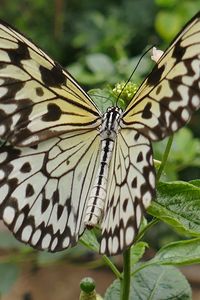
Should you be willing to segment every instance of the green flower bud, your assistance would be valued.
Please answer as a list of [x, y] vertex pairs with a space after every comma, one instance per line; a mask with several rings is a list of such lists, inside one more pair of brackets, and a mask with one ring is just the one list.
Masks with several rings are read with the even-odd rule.
[[93, 279], [89, 277], [86, 277], [82, 279], [80, 283], [80, 289], [86, 293], [90, 293], [95, 290], [95, 283]]
[[89, 277], [85, 277], [87, 278], [82, 279], [80, 283], [80, 287], [81, 291], [79, 299], [82, 300], [103, 300], [103, 299], [100, 295], [96, 293], [95, 287], [95, 283], [93, 279]]
[[121, 82], [116, 84], [113, 90], [114, 93], [117, 97], [120, 96], [120, 98], [124, 100], [124, 102], [128, 103], [132, 99], [134, 95], [137, 91], [138, 89], [138, 85], [132, 82], [128, 82], [127, 84], [123, 81]]

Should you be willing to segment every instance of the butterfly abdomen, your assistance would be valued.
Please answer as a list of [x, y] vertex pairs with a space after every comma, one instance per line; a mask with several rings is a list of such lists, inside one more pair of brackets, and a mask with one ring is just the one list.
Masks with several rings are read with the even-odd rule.
[[87, 228], [91, 228], [98, 224], [101, 221], [106, 199], [107, 191], [107, 186], [109, 171], [109, 167], [112, 156], [115, 141], [118, 130], [120, 117], [122, 112], [120, 108], [114, 107], [113, 108], [109, 108], [103, 116], [102, 120], [102, 124], [100, 128], [101, 146], [100, 164], [97, 172], [87, 205], [86, 214], [84, 222]]
[[101, 150], [100, 163], [92, 189], [90, 195], [87, 206], [85, 219], [84, 223], [88, 228], [93, 227], [98, 224], [100, 219], [101, 219], [104, 207], [107, 191], [108, 173], [110, 162], [112, 155], [114, 144], [115, 143], [111, 140], [106, 139], [108, 140], [103, 140], [101, 144]]

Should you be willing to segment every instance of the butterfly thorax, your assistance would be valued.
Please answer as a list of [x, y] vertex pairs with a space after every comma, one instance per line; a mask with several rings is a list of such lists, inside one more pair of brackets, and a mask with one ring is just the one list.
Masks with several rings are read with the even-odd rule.
[[107, 193], [108, 172], [111, 159], [114, 147], [115, 139], [120, 127], [119, 125], [121, 117], [122, 111], [119, 107], [112, 107], [107, 109], [102, 118], [102, 123], [100, 127], [101, 146], [100, 151], [100, 160], [99, 167], [97, 171], [93, 186], [91, 190], [87, 205], [86, 214], [84, 222], [87, 227], [91, 228], [98, 224], [101, 220], [105, 204]]
[[100, 135], [102, 140], [109, 139], [110, 139], [113, 141], [115, 140], [117, 132], [118, 132], [119, 128], [119, 124], [122, 112], [122, 111], [120, 108], [116, 107], [111, 107], [107, 109], [107, 110], [104, 114], [102, 119], [102, 123], [100, 129]]

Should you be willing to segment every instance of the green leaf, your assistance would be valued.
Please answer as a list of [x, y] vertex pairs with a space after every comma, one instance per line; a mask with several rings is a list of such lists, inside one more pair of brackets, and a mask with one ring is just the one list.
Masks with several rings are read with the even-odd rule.
[[173, 242], [161, 248], [157, 253], [154, 258], [147, 262], [147, 264], [156, 263], [160, 264], [173, 265], [184, 265], [196, 263], [200, 263], [200, 238], [188, 240], [183, 241]]
[[64, 260], [77, 261], [77, 257], [79, 260], [81, 256], [84, 256], [87, 250], [84, 246], [79, 243], [74, 247], [66, 249], [65, 250], [53, 253], [52, 253], [45, 251], [38, 251], [37, 254], [37, 264], [40, 265], [48, 265], [56, 263]]
[[114, 65], [110, 57], [104, 54], [100, 53], [94, 53], [96, 54], [91, 54], [86, 56], [86, 61], [87, 65], [92, 72], [96, 73], [96, 72], [104, 74], [108, 75], [107, 76], [113, 73], [115, 69]]
[[16, 265], [9, 263], [0, 263], [0, 295], [3, 294], [7, 293], [10, 289], [17, 279], [19, 274], [19, 269]]
[[163, 39], [169, 42], [178, 32], [181, 29], [182, 25], [182, 18], [177, 13], [170, 10], [171, 11], [161, 11], [157, 14], [155, 24], [156, 30]]
[[154, 216], [173, 227], [177, 231], [182, 234], [194, 236], [200, 236], [200, 188], [192, 184], [181, 181], [176, 181], [178, 182], [160, 183], [158, 185], [157, 196], [148, 209], [148, 213]]
[[170, 8], [174, 7], [175, 4], [177, 4], [177, 0], [155, 0], [156, 4], [161, 7], [165, 7]]
[[37, 259], [37, 264], [40, 265], [44, 265], [53, 263], [57, 262], [62, 259], [66, 256], [66, 252], [68, 251], [69, 253], [69, 250], [65, 250], [67, 251], [62, 251], [54, 253], [51, 253], [43, 251], [38, 252]]
[[[191, 130], [187, 128], [183, 128], [177, 132], [174, 136], [173, 143], [168, 157], [167, 164], [162, 175], [163, 181], [170, 181], [177, 180], [177, 173], [189, 166], [200, 167], [200, 139], [194, 138], [193, 134]], [[163, 149], [165, 149], [167, 144], [167, 140], [164, 140], [153, 144], [154, 156], [158, 159], [162, 160], [163, 154]]]
[[200, 188], [200, 180], [196, 179], [197, 180], [193, 180], [189, 181], [189, 183], [195, 186]]
[[74, 63], [69, 66], [68, 67], [68, 72], [74, 76], [78, 82], [85, 85], [90, 86], [96, 85], [105, 81], [105, 75], [101, 73], [92, 73], [92, 72], [88, 70], [84, 64], [80, 62], [75, 62], [77, 63]]
[[131, 247], [131, 265], [135, 265], [143, 255], [145, 251], [145, 250], [148, 246], [149, 245], [145, 242], [139, 242], [137, 243]]
[[80, 242], [85, 246], [91, 250], [97, 252], [99, 252], [99, 244], [97, 240], [96, 236], [94, 232], [94, 230], [86, 230], [80, 239]]
[[104, 298], [104, 300], [119, 300], [120, 298], [120, 282], [117, 278], [117, 280], [113, 281], [113, 283], [107, 288]]
[[156, 170], [157, 172], [159, 168], [160, 168], [161, 162], [160, 160], [153, 159], [154, 163], [154, 166]]
[[[185, 278], [177, 268], [170, 266], [161, 266], [157, 265], [155, 266], [149, 266], [141, 270], [134, 275], [131, 279], [131, 288], [129, 300], [167, 300], [171, 299], [182, 300], [190, 300], [192, 299], [190, 286]], [[105, 295], [104, 300], [120, 300], [120, 280], [115, 280], [107, 290]]]
[[198, 138], [194, 138], [192, 132], [192, 131], [187, 128], [182, 128], [181, 130], [176, 133], [173, 143], [171, 152], [169, 156], [169, 161], [170, 161], [176, 164], [179, 170], [182, 168], [188, 166], [186, 165], [200, 166], [200, 141]]
[[110, 91], [107, 87], [107, 89], [93, 89], [89, 91], [89, 94], [98, 107], [101, 112], [104, 113], [107, 109], [109, 106], [113, 106], [116, 102], [116, 98], [112, 93], [110, 88]]
[[7, 232], [7, 231], [3, 232], [0, 232], [0, 248], [3, 249], [17, 249], [25, 247], [25, 245], [21, 243], [17, 240], [16, 239], [12, 234]]

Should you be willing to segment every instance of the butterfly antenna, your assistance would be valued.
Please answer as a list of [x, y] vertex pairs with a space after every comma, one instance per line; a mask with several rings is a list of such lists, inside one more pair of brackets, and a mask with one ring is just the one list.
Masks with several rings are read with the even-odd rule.
[[140, 63], [143, 58], [154, 46], [152, 46], [149, 48], [142, 54], [133, 70], [128, 79], [124, 85], [120, 93], [117, 98], [116, 105], [117, 106], [118, 101], [122, 94], [125, 88], [130, 81], [134, 73], [138, 67]]

